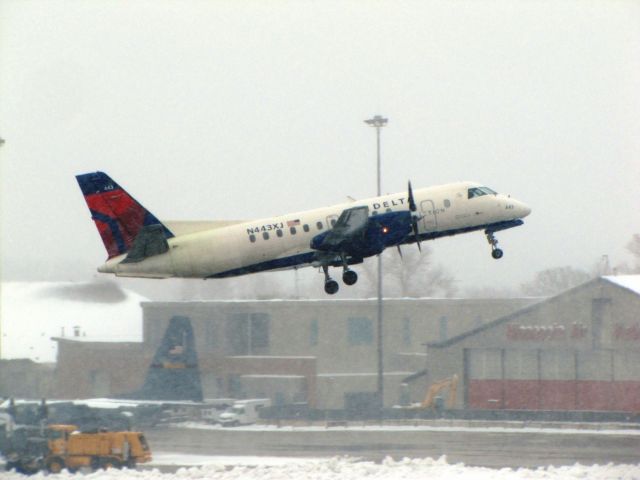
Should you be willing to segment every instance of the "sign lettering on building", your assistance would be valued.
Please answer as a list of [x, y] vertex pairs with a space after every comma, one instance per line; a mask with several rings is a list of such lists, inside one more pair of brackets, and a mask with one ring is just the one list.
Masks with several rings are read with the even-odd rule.
[[582, 323], [574, 322], [569, 329], [562, 325], [555, 324], [553, 325], [519, 325], [513, 324], [507, 325], [506, 336], [507, 340], [512, 341], [543, 341], [564, 340], [568, 339], [577, 340], [585, 338], [587, 333], [587, 329]]
[[629, 326], [619, 323], [614, 326], [613, 336], [614, 340], [621, 341], [633, 341], [635, 342], [640, 341], [640, 322]]

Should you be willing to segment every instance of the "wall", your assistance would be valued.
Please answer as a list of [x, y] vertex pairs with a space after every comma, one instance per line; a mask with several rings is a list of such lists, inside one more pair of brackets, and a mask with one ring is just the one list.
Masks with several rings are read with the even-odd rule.
[[[321, 408], [343, 408], [346, 394], [358, 393], [363, 395], [377, 391], [377, 357], [376, 324], [377, 304], [375, 300], [329, 300], [325, 301], [289, 301], [149, 302], [143, 303], [145, 348], [149, 348], [160, 340], [172, 315], [184, 315], [191, 319], [195, 334], [197, 350], [201, 359], [247, 356], [277, 356], [299, 358], [310, 357], [315, 359], [318, 374], [317, 405]], [[421, 401], [427, 386], [425, 378], [407, 387], [402, 387], [402, 380], [425, 367], [424, 342], [448, 337], [462, 332], [535, 301], [531, 299], [498, 300], [494, 299], [463, 300], [435, 299], [391, 299], [385, 301], [383, 331], [384, 335], [385, 405], [390, 406], [399, 403], [403, 389], [409, 391], [410, 401]], [[251, 327], [229, 328], [239, 322], [250, 323], [252, 319], [268, 322], [268, 341], [253, 345]], [[299, 387], [292, 381], [284, 393], [288, 397], [298, 397]], [[255, 380], [251, 384], [240, 378], [244, 392], [256, 391]], [[229, 381], [211, 377], [204, 383], [213, 385]], [[246, 337], [244, 343], [229, 337], [239, 332]], [[296, 374], [291, 369], [270, 372], [272, 374]], [[308, 392], [315, 392], [315, 386], [309, 381]], [[203, 376], [209, 370], [203, 366]]]
[[20, 359], [16, 360], [0, 360], [0, 398], [5, 398], [12, 397], [19, 398], [36, 399], [47, 398], [51, 396], [54, 382], [52, 376], [54, 365], [37, 363], [26, 359]]
[[[640, 296], [603, 279], [598, 279], [498, 320], [491, 324], [450, 341], [430, 344], [428, 348], [428, 367], [435, 376], [448, 376], [456, 372], [461, 378], [463, 395], [458, 402], [458, 407], [489, 409], [596, 410], [636, 411], [640, 409]], [[637, 327], [639, 335], [633, 335]]]

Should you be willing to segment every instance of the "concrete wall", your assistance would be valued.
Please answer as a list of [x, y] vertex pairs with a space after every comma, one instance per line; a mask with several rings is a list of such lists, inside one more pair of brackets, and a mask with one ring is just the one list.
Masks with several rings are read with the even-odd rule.
[[7, 397], [38, 399], [43, 398], [47, 398], [52, 395], [54, 384], [53, 378], [54, 364], [43, 364], [24, 359], [17, 360], [0, 360], [0, 398], [9, 398]]
[[53, 390], [53, 397], [63, 399], [111, 397], [136, 391], [141, 387], [148, 368], [153, 357], [153, 353], [145, 352], [141, 343], [86, 342], [69, 339], [58, 339], [58, 359], [55, 372], [55, 386]]

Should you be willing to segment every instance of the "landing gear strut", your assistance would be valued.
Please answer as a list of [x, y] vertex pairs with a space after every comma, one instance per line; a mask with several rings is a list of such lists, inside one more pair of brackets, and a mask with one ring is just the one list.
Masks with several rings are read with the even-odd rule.
[[322, 267], [325, 278], [325, 283], [324, 288], [326, 293], [331, 295], [335, 294], [339, 290], [339, 286], [337, 282], [330, 277], [328, 271], [328, 265], [323, 265]]
[[356, 272], [349, 269], [349, 266], [344, 253], [340, 255], [342, 261], [343, 267], [343, 272], [342, 279], [345, 285], [351, 286], [355, 284], [358, 280], [358, 276]]
[[499, 248], [497, 247], [498, 243], [498, 241], [495, 237], [494, 232], [486, 232], [487, 239], [492, 248], [492, 250], [491, 254], [494, 259], [499, 259], [503, 257], [503, 251]]

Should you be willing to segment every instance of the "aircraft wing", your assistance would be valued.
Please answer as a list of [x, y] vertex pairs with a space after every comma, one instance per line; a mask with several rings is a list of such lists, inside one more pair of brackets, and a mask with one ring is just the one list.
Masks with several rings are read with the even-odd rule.
[[[403, 242], [412, 231], [412, 225], [411, 212], [407, 211], [388, 212], [369, 216], [369, 206], [359, 206], [344, 210], [331, 230], [315, 236], [311, 242], [311, 248], [318, 251], [318, 257], [323, 259], [330, 264], [338, 263], [338, 259], [352, 263], [361, 262], [363, 258], [379, 254], [388, 246], [397, 245]], [[335, 261], [325, 259], [335, 257]]]
[[361, 206], [347, 209], [343, 211], [332, 229], [325, 233], [317, 236], [312, 241], [312, 248], [323, 251], [339, 253], [349, 248], [350, 246], [362, 243], [365, 239], [366, 228], [368, 223], [369, 210], [368, 206]]

